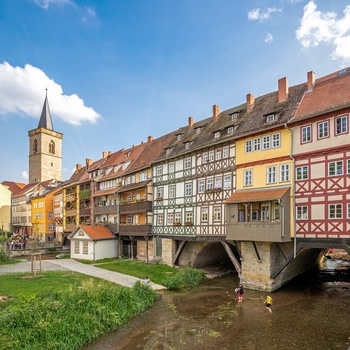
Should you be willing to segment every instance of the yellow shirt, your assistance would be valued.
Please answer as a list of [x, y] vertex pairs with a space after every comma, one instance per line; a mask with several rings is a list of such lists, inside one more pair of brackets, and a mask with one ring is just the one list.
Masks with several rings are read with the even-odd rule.
[[268, 297], [267, 295], [266, 304], [272, 304], [272, 299], [269, 295]]

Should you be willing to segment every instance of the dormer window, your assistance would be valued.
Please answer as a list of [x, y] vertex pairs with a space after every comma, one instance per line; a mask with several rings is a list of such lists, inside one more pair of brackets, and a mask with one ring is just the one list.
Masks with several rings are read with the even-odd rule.
[[269, 114], [271, 115], [267, 115], [266, 118], [266, 123], [268, 123], [272, 122], [276, 120], [276, 115], [274, 114]]
[[195, 129], [195, 133], [198, 134], [201, 132], [201, 127], [199, 127]]
[[170, 155], [171, 151], [172, 153], [172, 148], [167, 148], [166, 151], [166, 155]]
[[219, 138], [221, 134], [220, 131], [218, 131], [214, 133], [214, 137], [215, 139]]
[[126, 153], [125, 152], [125, 157], [128, 158], [131, 154], [133, 152], [130, 151]]
[[229, 127], [227, 130], [227, 134], [232, 134], [234, 130], [234, 127]]
[[182, 139], [182, 134], [177, 134], [176, 136], [176, 140], [179, 141]]
[[231, 121], [236, 120], [238, 116], [238, 114], [236, 111], [234, 114], [233, 112], [230, 116]]

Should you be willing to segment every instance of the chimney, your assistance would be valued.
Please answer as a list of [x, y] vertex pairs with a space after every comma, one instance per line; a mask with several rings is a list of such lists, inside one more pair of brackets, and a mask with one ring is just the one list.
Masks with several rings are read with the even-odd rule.
[[102, 159], [105, 159], [107, 157], [108, 153], [109, 152], [102, 152]]
[[219, 111], [219, 106], [217, 105], [213, 105], [213, 121], [216, 122], [218, 118], [220, 112]]
[[148, 136], [148, 141], [146, 142], [152, 142], [153, 140], [153, 136]]
[[189, 117], [188, 120], [188, 124], [190, 130], [193, 126], [194, 122], [193, 117]]
[[308, 90], [312, 90], [315, 82], [315, 73], [312, 71], [311, 71], [307, 73], [307, 88]]
[[90, 165], [92, 164], [92, 160], [87, 158], [86, 159], [86, 169], [88, 170]]
[[289, 92], [288, 83], [288, 78], [285, 77], [278, 80], [278, 102], [283, 102], [287, 100], [288, 98], [288, 90]]
[[253, 95], [249, 93], [249, 95], [248, 93], [246, 97], [247, 105], [247, 112], [251, 112], [254, 106], [255, 100]]
[[82, 167], [82, 165], [80, 164], [76, 164], [76, 172], [78, 172]]

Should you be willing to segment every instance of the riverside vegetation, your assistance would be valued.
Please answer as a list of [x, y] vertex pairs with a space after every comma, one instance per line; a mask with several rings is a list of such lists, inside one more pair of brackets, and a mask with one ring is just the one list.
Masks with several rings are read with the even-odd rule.
[[[78, 349], [105, 333], [118, 328], [134, 316], [142, 312], [152, 305], [157, 298], [157, 294], [147, 285], [136, 283], [133, 288], [123, 287], [95, 278], [87, 277], [76, 272], [46, 272], [41, 276], [34, 278], [21, 274], [13, 274], [0, 276], [0, 296], [2, 300], [0, 304], [0, 350], [35, 350], [39, 349], [52, 350], [71, 350]], [[204, 272], [188, 268], [183, 269], [176, 269], [163, 265], [153, 265], [117, 259], [111, 259], [93, 263], [97, 266], [143, 278], [147, 273], [152, 281], [164, 285], [173, 290], [186, 289], [198, 284], [204, 279]]]

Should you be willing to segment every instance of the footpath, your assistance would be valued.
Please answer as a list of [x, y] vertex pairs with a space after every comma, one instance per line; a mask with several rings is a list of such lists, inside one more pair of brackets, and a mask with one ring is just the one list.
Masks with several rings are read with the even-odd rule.
[[[135, 277], [107, 270], [94, 266], [84, 264], [74, 260], [75, 259], [60, 259], [56, 260], [41, 260], [41, 268], [43, 272], [48, 271], [63, 271], [68, 270], [103, 279], [122, 286], [132, 287], [140, 279]], [[20, 263], [8, 265], [0, 265], [0, 275], [18, 273], [31, 273], [31, 262], [20, 262]], [[150, 287], [155, 290], [162, 290], [167, 289], [163, 286], [152, 282], [149, 283]], [[36, 271], [40, 270], [40, 265], [39, 261], [36, 261]]]

